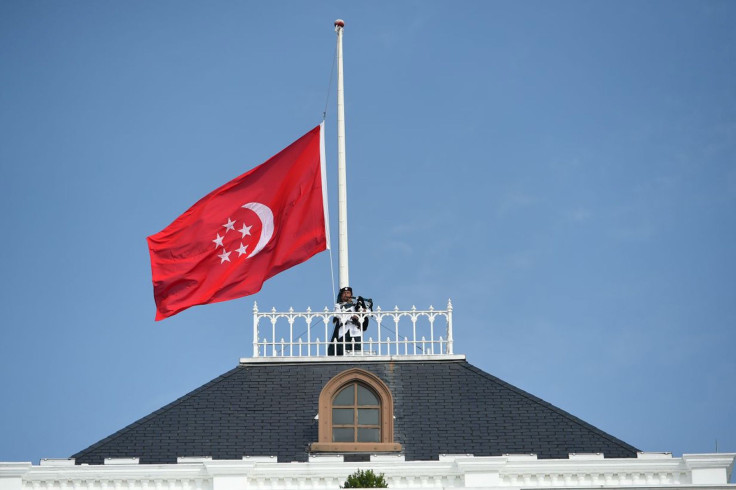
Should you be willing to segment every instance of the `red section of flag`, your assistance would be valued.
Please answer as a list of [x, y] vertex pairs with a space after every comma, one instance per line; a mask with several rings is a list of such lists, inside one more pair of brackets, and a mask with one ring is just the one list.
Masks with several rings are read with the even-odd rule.
[[282, 271], [306, 260], [327, 247], [321, 163], [321, 126], [318, 126], [264, 163], [213, 191], [200, 200], [162, 231], [147, 238], [150, 252], [155, 301], [157, 308], [156, 320], [161, 320], [192, 306], [229, 300], [256, 293], [260, 290], [264, 281]]

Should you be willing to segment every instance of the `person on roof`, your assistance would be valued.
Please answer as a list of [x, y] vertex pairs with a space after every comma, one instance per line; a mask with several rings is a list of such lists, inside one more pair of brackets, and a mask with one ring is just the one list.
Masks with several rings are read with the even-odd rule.
[[345, 351], [360, 351], [362, 348], [362, 334], [368, 328], [369, 320], [367, 312], [372, 311], [372, 300], [358, 296], [357, 300], [353, 298], [353, 292], [351, 287], [347, 286], [340, 289], [337, 298], [337, 309], [343, 314], [338, 314], [333, 317], [334, 328], [328, 351], [328, 356], [340, 355], [344, 355]]

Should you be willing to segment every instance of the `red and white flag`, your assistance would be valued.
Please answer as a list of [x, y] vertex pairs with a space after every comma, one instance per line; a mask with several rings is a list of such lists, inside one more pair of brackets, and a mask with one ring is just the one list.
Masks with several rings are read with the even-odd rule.
[[258, 292], [265, 280], [329, 248], [323, 128], [321, 124], [265, 162], [206, 195], [162, 231], [147, 238], [151, 260], [154, 295], [157, 308], [156, 320], [164, 319], [192, 306], [230, 300]]

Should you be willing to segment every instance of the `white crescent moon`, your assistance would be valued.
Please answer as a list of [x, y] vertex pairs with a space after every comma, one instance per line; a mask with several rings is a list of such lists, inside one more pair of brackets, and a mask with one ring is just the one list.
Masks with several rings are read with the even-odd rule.
[[246, 208], [252, 210], [260, 218], [262, 225], [262, 229], [259, 240], [253, 251], [249, 254], [247, 258], [251, 258], [261, 251], [268, 243], [273, 235], [274, 229], [273, 214], [270, 208], [262, 203], [252, 202], [243, 205], [242, 208]]

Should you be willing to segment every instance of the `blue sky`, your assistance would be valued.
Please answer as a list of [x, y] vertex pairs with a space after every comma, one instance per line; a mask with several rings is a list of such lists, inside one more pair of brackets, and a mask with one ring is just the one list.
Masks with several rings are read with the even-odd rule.
[[[156, 323], [146, 236], [157, 232], [209, 191], [258, 164], [319, 123], [325, 106], [335, 43], [333, 19], [344, 18], [350, 261], [352, 287], [385, 308], [455, 304], [455, 348], [474, 365], [546, 400], [643, 450], [688, 453], [736, 450], [736, 356], [736, 37], [736, 3], [723, 1], [559, 2], [173, 2], [16, 1], [0, 3], [0, 174], [2, 303], [0, 461], [30, 461], [71, 455], [228, 370], [250, 354], [253, 299], [265, 308], [322, 308], [332, 302], [329, 256], [325, 253], [268, 281], [257, 296], [193, 309]], [[336, 228], [335, 84], [327, 104], [327, 150], [333, 232]]]

